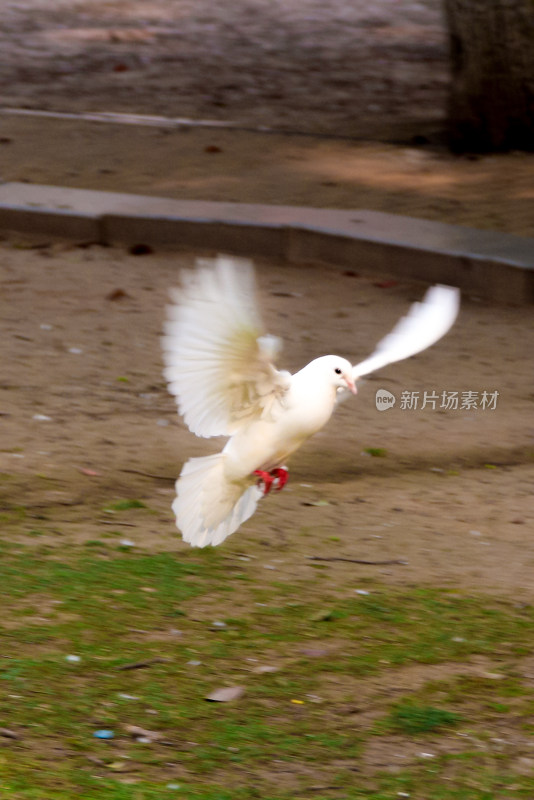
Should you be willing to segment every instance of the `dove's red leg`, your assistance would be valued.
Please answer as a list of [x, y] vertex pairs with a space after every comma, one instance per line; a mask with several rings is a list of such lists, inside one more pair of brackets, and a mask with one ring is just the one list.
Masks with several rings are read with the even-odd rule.
[[272, 474], [263, 470], [255, 470], [253, 474], [259, 476], [258, 485], [261, 485], [263, 482], [263, 494], [266, 495], [270, 492], [275, 476]]
[[280, 467], [272, 470], [270, 474], [276, 481], [277, 478], [278, 482], [276, 488], [280, 492], [286, 484], [288, 480], [288, 470], [284, 467]]

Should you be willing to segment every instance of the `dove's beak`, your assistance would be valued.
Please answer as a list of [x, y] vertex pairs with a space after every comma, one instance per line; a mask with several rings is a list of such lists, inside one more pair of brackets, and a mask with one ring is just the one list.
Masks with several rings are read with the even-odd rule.
[[357, 394], [357, 389], [354, 380], [350, 374], [345, 373], [343, 376], [348, 388], [354, 396]]

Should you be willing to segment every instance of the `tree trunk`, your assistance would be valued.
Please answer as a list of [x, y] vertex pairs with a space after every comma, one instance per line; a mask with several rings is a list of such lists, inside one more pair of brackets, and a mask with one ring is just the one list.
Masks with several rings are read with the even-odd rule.
[[449, 139], [451, 148], [458, 152], [488, 152], [515, 149], [534, 151], [534, 0], [445, 0], [445, 10], [449, 33], [452, 75], [449, 105]]

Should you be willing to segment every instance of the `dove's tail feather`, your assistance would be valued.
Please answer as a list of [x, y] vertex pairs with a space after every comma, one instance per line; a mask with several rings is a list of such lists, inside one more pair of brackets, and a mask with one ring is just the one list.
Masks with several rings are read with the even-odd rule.
[[193, 458], [186, 462], [176, 483], [177, 496], [174, 501], [172, 507], [176, 517], [176, 523], [185, 541], [196, 547], [220, 544], [254, 513], [262, 492], [256, 485], [249, 486], [227, 481], [224, 470], [224, 454], [220, 453], [205, 457]]

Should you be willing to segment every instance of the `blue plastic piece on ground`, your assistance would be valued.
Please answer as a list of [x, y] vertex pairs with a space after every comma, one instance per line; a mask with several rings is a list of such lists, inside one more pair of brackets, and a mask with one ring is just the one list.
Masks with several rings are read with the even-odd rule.
[[102, 729], [94, 732], [94, 737], [101, 739], [110, 739], [114, 738], [115, 734], [112, 730]]

